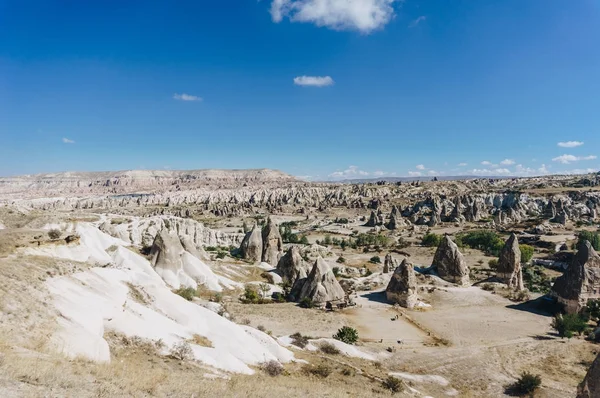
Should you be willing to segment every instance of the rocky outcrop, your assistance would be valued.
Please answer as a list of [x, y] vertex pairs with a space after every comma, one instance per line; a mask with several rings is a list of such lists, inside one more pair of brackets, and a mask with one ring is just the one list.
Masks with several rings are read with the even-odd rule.
[[383, 225], [384, 223], [383, 217], [381, 212], [379, 209], [378, 211], [372, 210], [369, 219], [365, 225], [365, 226], [369, 227], [373, 227]]
[[417, 280], [413, 265], [405, 259], [404, 259], [400, 265], [396, 268], [386, 289], [386, 294], [387, 300], [391, 302], [407, 308], [412, 308], [418, 303], [417, 294]]
[[568, 313], [574, 313], [580, 311], [586, 304], [589, 299], [596, 299], [600, 298], [600, 257], [587, 240], [578, 245], [578, 250], [571, 263], [563, 275], [557, 278], [552, 288], [552, 293], [565, 308]]
[[598, 354], [587, 373], [582, 383], [578, 387], [577, 394], [577, 398], [595, 398], [600, 397], [600, 354]]
[[461, 285], [468, 285], [470, 281], [469, 278], [469, 269], [464, 258], [457, 245], [456, 245], [447, 234], [442, 240], [436, 251], [432, 264], [441, 278], [447, 281]]
[[185, 235], [185, 236], [180, 237], [180, 241], [185, 251], [189, 252], [191, 254], [197, 258], [201, 260], [210, 260], [210, 256], [209, 256], [201, 245], [196, 245], [190, 236]]
[[307, 277], [311, 269], [309, 265], [304, 260], [301, 255], [299, 248], [297, 246], [293, 246], [288, 249], [285, 255], [281, 257], [277, 265], [278, 274], [282, 277], [283, 282], [293, 286], [295, 285], [297, 281]]
[[250, 232], [246, 234], [240, 246], [240, 251], [242, 258], [250, 261], [255, 262], [261, 261], [263, 253], [263, 241], [261, 229], [255, 225]]
[[307, 298], [318, 304], [323, 304], [330, 301], [341, 301], [345, 299], [345, 293], [329, 266], [322, 257], [318, 257], [313, 266], [296, 299], [301, 300]]
[[506, 242], [500, 253], [497, 271], [497, 277], [510, 288], [519, 290], [523, 290], [524, 288], [522, 276], [521, 259], [521, 253], [517, 237], [513, 232]]
[[395, 270], [398, 266], [398, 262], [391, 254], [391, 253], [386, 254], [384, 261], [383, 272], [384, 273], [388, 273], [391, 271]]
[[261, 261], [270, 264], [275, 267], [277, 264], [282, 254], [283, 248], [283, 242], [278, 227], [273, 221], [271, 217], [269, 217], [265, 226], [262, 231], [262, 256]]

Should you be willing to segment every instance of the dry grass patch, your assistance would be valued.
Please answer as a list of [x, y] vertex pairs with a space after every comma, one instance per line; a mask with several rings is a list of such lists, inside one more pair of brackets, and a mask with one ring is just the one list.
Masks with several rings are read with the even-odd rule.
[[194, 344], [204, 347], [214, 348], [213, 347], [212, 343], [208, 338], [199, 335], [195, 333], [189, 341]]

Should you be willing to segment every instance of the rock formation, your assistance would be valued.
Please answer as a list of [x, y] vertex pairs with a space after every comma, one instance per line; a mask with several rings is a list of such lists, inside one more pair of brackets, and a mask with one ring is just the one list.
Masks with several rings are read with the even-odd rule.
[[345, 299], [345, 293], [335, 277], [329, 266], [322, 257], [319, 256], [316, 261], [312, 269], [302, 287], [299, 294], [296, 298], [300, 300], [307, 298], [311, 299], [314, 303], [323, 304], [329, 301], [339, 301]]
[[391, 254], [391, 253], [386, 254], [384, 261], [383, 272], [384, 273], [388, 273], [392, 270], [395, 270], [398, 266], [398, 262]]
[[446, 234], [438, 247], [434, 257], [432, 265], [436, 268], [438, 275], [443, 279], [447, 281], [461, 285], [469, 285], [469, 269], [463, 256], [460, 252], [457, 245]]
[[497, 276], [502, 282], [507, 284], [509, 288], [513, 288], [519, 290], [523, 290], [524, 288], [522, 276], [521, 259], [521, 253], [517, 237], [513, 232], [506, 242], [500, 253], [497, 271]]
[[413, 265], [405, 259], [404, 259], [400, 265], [396, 268], [386, 289], [386, 296], [388, 301], [399, 304], [401, 306], [408, 308], [413, 308], [417, 303], [417, 281]]
[[185, 251], [189, 252], [191, 254], [197, 258], [204, 261], [210, 259], [210, 257], [201, 245], [196, 245], [193, 241], [191, 237], [187, 235], [180, 237], [180, 241]]
[[577, 398], [595, 398], [600, 397], [600, 354], [598, 354], [587, 373], [582, 383], [578, 387]]
[[258, 226], [255, 225], [250, 232], [246, 234], [240, 246], [240, 251], [243, 258], [250, 261], [255, 262], [262, 260], [263, 250], [263, 240], [261, 230]]
[[262, 256], [261, 261], [273, 265], [271, 266], [276, 266], [283, 251], [283, 242], [278, 227], [273, 221], [271, 217], [269, 217], [265, 226], [262, 231]]
[[552, 288], [552, 294], [557, 297], [559, 302], [565, 305], [565, 308], [568, 313], [573, 313], [577, 312], [586, 305], [588, 299], [596, 299], [600, 298], [600, 257], [587, 240], [578, 245], [578, 251], [564, 274], [557, 278], [555, 283]]
[[281, 257], [277, 265], [277, 269], [284, 283], [288, 283], [293, 287], [296, 281], [307, 277], [310, 271], [310, 267], [303, 259], [297, 246], [293, 246], [288, 249], [285, 255]]
[[176, 233], [163, 229], [156, 236], [150, 251], [151, 262], [157, 274], [170, 286], [174, 288], [178, 288], [182, 285], [193, 287], [197, 285], [195, 281], [185, 274], [183, 268], [182, 257], [185, 251]]

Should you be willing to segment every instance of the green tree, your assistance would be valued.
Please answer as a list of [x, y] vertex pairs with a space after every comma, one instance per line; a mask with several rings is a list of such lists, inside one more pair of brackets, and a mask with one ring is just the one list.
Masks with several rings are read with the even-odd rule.
[[589, 330], [588, 321], [587, 317], [583, 314], [559, 314], [553, 319], [552, 327], [556, 330], [560, 337], [565, 338], [563, 337], [570, 338], [576, 334], [581, 335]]
[[532, 258], [534, 253], [534, 249], [532, 246], [525, 244], [521, 244], [520, 243], [519, 248], [521, 252], [521, 262], [525, 264], [530, 262]]
[[355, 344], [358, 340], [358, 334], [357, 330], [348, 326], [343, 326], [343, 327], [339, 329], [335, 335], [333, 335], [333, 338], [341, 341], [347, 344]]
[[431, 247], [435, 247], [439, 246], [443, 238], [439, 235], [434, 233], [428, 233], [423, 236], [421, 243], [424, 246]]

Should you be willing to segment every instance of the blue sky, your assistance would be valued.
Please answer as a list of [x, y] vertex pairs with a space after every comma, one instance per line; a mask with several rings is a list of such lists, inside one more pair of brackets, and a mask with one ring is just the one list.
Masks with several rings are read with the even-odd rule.
[[0, 176], [73, 170], [236, 168], [273, 168], [318, 180], [393, 175], [528, 175], [599, 170], [600, 118], [600, 0], [459, 0], [437, 1], [413, 0], [244, 0], [144, 1], [90, 0], [84, 1], [0, 0]]

